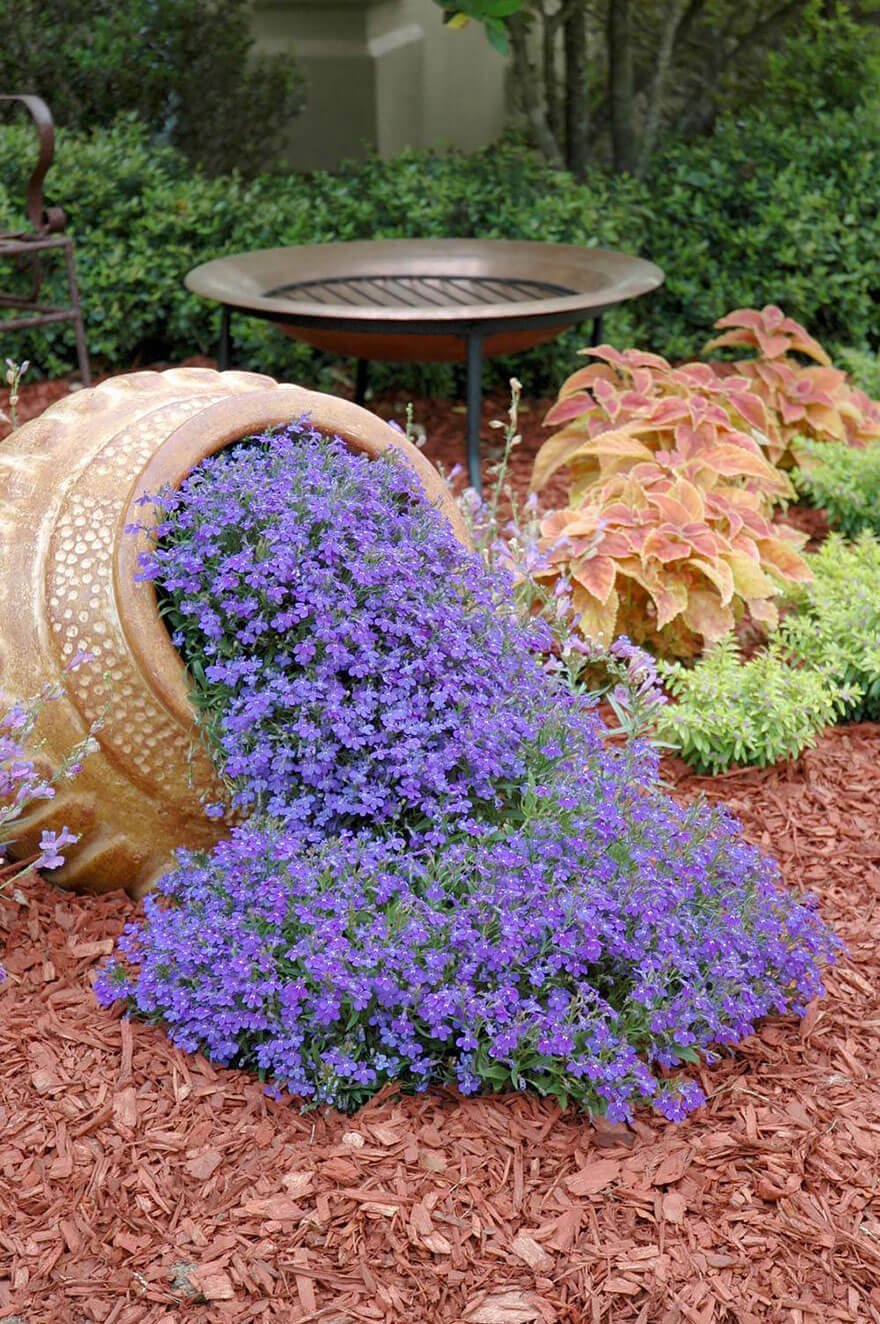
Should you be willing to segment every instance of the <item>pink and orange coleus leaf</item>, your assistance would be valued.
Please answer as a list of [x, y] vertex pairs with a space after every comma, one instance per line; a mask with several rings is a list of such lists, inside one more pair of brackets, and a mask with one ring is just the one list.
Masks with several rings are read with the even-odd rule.
[[648, 531], [642, 543], [641, 554], [643, 559], [655, 558], [665, 565], [674, 561], [686, 559], [693, 553], [689, 543], [681, 537], [673, 526], [661, 526]]
[[691, 589], [688, 598], [688, 603], [683, 613], [683, 620], [690, 630], [708, 646], [722, 638], [734, 628], [736, 620], [733, 610], [728, 606], [722, 604], [717, 595], [708, 589]]
[[683, 531], [693, 523], [690, 511], [668, 490], [662, 490], [658, 489], [651, 491], [648, 498], [649, 502], [657, 511], [659, 516], [675, 528]]
[[718, 600], [722, 606], [726, 606], [732, 601], [735, 589], [733, 575], [730, 567], [719, 555], [714, 558], [698, 557], [692, 558], [690, 565], [692, 569], [702, 575], [717, 590]]
[[756, 599], [749, 602], [749, 613], [753, 620], [768, 630], [773, 630], [779, 625], [779, 612], [775, 603], [769, 599]]
[[570, 463], [572, 458], [584, 443], [585, 438], [584, 433], [580, 428], [570, 425], [565, 429], [559, 432], [544, 442], [535, 459], [531, 481], [532, 490], [537, 491], [544, 487], [553, 475]]
[[583, 391], [578, 391], [559, 399], [545, 415], [544, 422], [545, 426], [554, 426], [567, 423], [579, 418], [588, 413], [594, 408], [595, 402], [589, 394]]
[[779, 537], [771, 536], [757, 539], [756, 543], [762, 565], [770, 575], [777, 575], [787, 582], [809, 582], [813, 577], [806, 562], [789, 540]]
[[600, 555], [589, 555], [572, 562], [571, 567], [571, 579], [589, 592], [601, 604], [606, 604], [614, 587], [618, 567], [613, 557]]
[[714, 446], [699, 457], [702, 464], [717, 474], [729, 478], [754, 478], [759, 480], [764, 492], [787, 497], [791, 492], [790, 481], [759, 455], [751, 453], [743, 447], [728, 442]]
[[571, 395], [587, 390], [592, 392], [595, 385], [599, 380], [604, 380], [610, 383], [616, 383], [618, 379], [612, 369], [603, 364], [592, 364], [587, 367], [579, 369], [569, 376], [560, 388], [558, 394], [558, 399], [563, 399]]
[[619, 370], [630, 373], [640, 368], [666, 373], [670, 368], [669, 362], [661, 356], [650, 352], [633, 349], [620, 351], [607, 343], [598, 346], [586, 348], [579, 352], [584, 355], [594, 357], [612, 365]]
[[716, 329], [735, 328], [706, 346], [707, 350], [723, 345], [747, 345], [757, 349], [767, 359], [779, 358], [792, 352], [800, 352], [821, 364], [830, 365], [831, 360], [821, 345], [795, 320], [787, 317], [777, 305], [768, 305], [763, 309], [738, 309], [722, 317], [714, 324]]
[[742, 551], [734, 551], [726, 554], [724, 558], [733, 575], [734, 589], [737, 595], [745, 599], [761, 599], [775, 596], [779, 591], [778, 585], [762, 570], [759, 560], [753, 558]]
[[572, 585], [571, 597], [573, 610], [579, 618], [579, 629], [586, 637], [602, 643], [610, 643], [619, 632], [618, 623], [620, 601], [617, 589], [612, 589], [606, 600], [602, 602], [580, 583], [575, 581]]

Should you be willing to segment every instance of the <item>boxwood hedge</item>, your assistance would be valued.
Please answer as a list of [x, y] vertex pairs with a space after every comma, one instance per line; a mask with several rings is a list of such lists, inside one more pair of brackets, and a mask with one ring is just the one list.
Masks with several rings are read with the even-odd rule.
[[[192, 265], [225, 253], [266, 246], [374, 237], [470, 235], [540, 239], [622, 248], [655, 259], [668, 273], [665, 288], [610, 316], [606, 336], [679, 358], [695, 353], [715, 318], [732, 307], [777, 302], [830, 346], [878, 344], [880, 288], [880, 122], [867, 108], [855, 114], [824, 112], [803, 128], [781, 126], [755, 112], [744, 121], [723, 120], [710, 140], [670, 147], [644, 182], [595, 169], [584, 184], [548, 166], [514, 141], [471, 155], [408, 151], [388, 161], [373, 159], [329, 173], [275, 173], [247, 181], [236, 175], [207, 179], [172, 148], [152, 145], [138, 120], [128, 116], [89, 136], [60, 133], [49, 195], [67, 208], [74, 237], [92, 355], [112, 367], [214, 352], [218, 311], [186, 292], [181, 279]], [[238, 319], [235, 356], [240, 365], [329, 383], [332, 366], [266, 324]], [[10, 125], [0, 135], [0, 226], [20, 216], [23, 187], [35, 145], [24, 126]], [[5, 338], [3, 353], [30, 359], [39, 372], [58, 374], [74, 365], [70, 328], [54, 326]], [[533, 391], [548, 388], [570, 369], [573, 353], [588, 333], [585, 328], [516, 362]]]

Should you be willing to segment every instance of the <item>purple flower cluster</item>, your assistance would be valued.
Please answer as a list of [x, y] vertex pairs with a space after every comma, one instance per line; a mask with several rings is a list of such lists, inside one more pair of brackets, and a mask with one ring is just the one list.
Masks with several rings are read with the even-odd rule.
[[657, 786], [657, 752], [638, 738], [657, 699], [652, 660], [622, 639], [606, 655], [611, 700], [628, 743], [614, 746], [579, 683], [581, 662], [538, 664], [536, 627], [517, 615], [509, 581], [463, 550], [402, 463], [356, 458], [300, 421], [203, 463], [178, 492], [160, 494], [159, 545], [143, 559], [141, 575], [157, 582], [176, 643], [186, 658], [215, 755], [251, 817], [208, 854], [182, 854], [95, 985], [102, 1003], [124, 998], [134, 1011], [166, 1023], [175, 1042], [224, 1063], [251, 1068], [302, 1099], [354, 1108], [390, 1080], [407, 1087], [530, 1088], [620, 1119], [647, 1100], [669, 1118], [681, 1118], [703, 1101], [699, 1088], [675, 1069], [740, 1040], [766, 1012], [801, 1008], [821, 990], [821, 968], [837, 945], [812, 908], [782, 890], [772, 861], [741, 840], [736, 822], [713, 810], [679, 807]]
[[[49, 686], [40, 697], [29, 704], [13, 704], [0, 719], [0, 862], [4, 857], [7, 843], [12, 840], [16, 827], [36, 801], [52, 799], [56, 793], [54, 782], [60, 777], [73, 776], [79, 769], [78, 761], [89, 742], [85, 740], [49, 779], [42, 773], [29, 750], [38, 716], [44, 703], [58, 697], [60, 691]], [[49, 870], [61, 867], [65, 862], [61, 850], [77, 841], [78, 837], [65, 826], [60, 831], [44, 830], [41, 834], [39, 854], [25, 866]]]
[[[86, 753], [89, 739], [80, 743], [51, 778], [47, 778], [38, 767], [30, 750], [35, 725], [44, 703], [60, 696], [60, 687], [48, 686], [39, 697], [28, 704], [13, 704], [0, 718], [0, 891], [29, 868], [51, 870], [63, 866], [65, 858], [61, 851], [79, 839], [65, 826], [59, 831], [42, 830], [38, 854], [18, 866], [6, 861], [7, 849], [21, 821], [37, 801], [52, 799], [56, 793], [54, 783], [59, 777], [75, 775], [79, 767], [77, 760]], [[0, 965], [0, 982], [6, 978], [5, 970]]]
[[7, 836], [7, 825], [19, 819], [28, 805], [37, 800], [52, 798], [56, 794], [52, 784], [39, 771], [25, 749], [25, 740], [32, 726], [29, 711], [21, 705], [13, 705], [0, 719], [0, 839]]
[[313, 839], [359, 825], [430, 820], [440, 814], [470, 815], [501, 804], [505, 787], [518, 783], [546, 686], [532, 647], [535, 629], [519, 622], [504, 578], [490, 574], [429, 505], [412, 470], [396, 457], [371, 460], [320, 434], [301, 419], [279, 431], [251, 439], [203, 462], [181, 487], [155, 497], [161, 516], [158, 547], [142, 556], [140, 577], [157, 581], [175, 642], [189, 666], [205, 729], [219, 752], [219, 765], [233, 786], [235, 803], [303, 830]]
[[124, 996], [139, 1013], [165, 1021], [175, 1042], [224, 1063], [253, 1068], [300, 1097], [352, 1108], [390, 1080], [418, 1089], [437, 1082], [463, 1089], [528, 1087], [621, 1119], [646, 1100], [670, 1118], [681, 1118], [703, 1100], [697, 1084], [673, 1073], [677, 1064], [749, 1034], [759, 1016], [802, 1006], [822, 989], [819, 970], [836, 945], [812, 908], [781, 890], [773, 862], [740, 839], [735, 821], [713, 810], [678, 807], [661, 790], [637, 784], [627, 759], [603, 746], [599, 720], [562, 703], [541, 735], [542, 743], [507, 821], [448, 835], [442, 850], [394, 834], [348, 834], [305, 848], [299, 835], [253, 820], [208, 855], [187, 856], [147, 902], [145, 923], [129, 927], [120, 944], [122, 959], [102, 973], [96, 990], [105, 1004]]

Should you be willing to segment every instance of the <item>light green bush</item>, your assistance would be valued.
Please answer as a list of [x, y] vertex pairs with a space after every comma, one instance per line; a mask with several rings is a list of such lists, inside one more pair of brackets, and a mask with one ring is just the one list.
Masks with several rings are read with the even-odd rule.
[[844, 698], [837, 687], [814, 669], [789, 665], [777, 641], [745, 662], [734, 635], [722, 640], [694, 665], [661, 662], [658, 669], [667, 689], [678, 701], [661, 710], [656, 734], [700, 773], [718, 773], [734, 765], [768, 766], [780, 760], [794, 758], [815, 744], [819, 734], [836, 721]]
[[831, 684], [847, 691], [843, 712], [849, 720], [880, 720], [880, 540], [866, 530], [851, 544], [835, 533], [808, 560], [815, 577], [811, 583], [798, 586], [789, 596], [792, 610], [783, 617], [778, 636], [781, 648], [796, 662], [818, 673]]
[[831, 527], [848, 536], [853, 536], [866, 528], [880, 535], [880, 442], [870, 443], [863, 448], [849, 446], [844, 442], [818, 442], [804, 439], [796, 444], [794, 453], [799, 464], [793, 475], [797, 488], [814, 506], [825, 510]]

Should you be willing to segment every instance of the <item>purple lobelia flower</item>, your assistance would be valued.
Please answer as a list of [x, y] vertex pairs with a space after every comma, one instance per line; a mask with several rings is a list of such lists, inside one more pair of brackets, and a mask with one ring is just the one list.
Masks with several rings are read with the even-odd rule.
[[535, 746], [505, 822], [438, 823], [430, 839], [361, 831], [304, 847], [300, 833], [253, 819], [207, 855], [187, 855], [147, 901], [145, 922], [127, 929], [116, 961], [101, 974], [96, 992], [105, 1004], [124, 997], [138, 1013], [164, 1020], [175, 1043], [224, 1063], [250, 1067], [306, 1100], [356, 1107], [389, 1080], [417, 1090], [436, 1082], [462, 1089], [532, 1088], [621, 1120], [646, 1101], [671, 1119], [680, 1119], [703, 1101], [696, 1082], [671, 1074], [682, 1063], [742, 1039], [766, 1013], [801, 1007], [821, 991], [821, 968], [836, 946], [813, 909], [781, 889], [773, 862], [740, 839], [737, 823], [719, 811], [675, 805], [660, 789], [638, 783], [630, 758], [603, 747], [600, 722], [562, 703]]
[[[568, 691], [535, 660], [536, 628], [517, 617], [508, 583], [463, 549], [400, 462], [360, 460], [300, 422], [204, 463], [177, 493], [162, 494], [159, 548], [144, 558], [141, 574], [158, 582], [175, 638], [191, 669], [204, 725], [239, 805], [253, 814], [208, 854], [182, 854], [95, 985], [99, 998], [164, 1021], [177, 1045], [256, 1071], [305, 1100], [353, 1108], [390, 1080], [407, 1087], [530, 1088], [620, 1119], [646, 1100], [671, 1120], [683, 1117], [703, 1100], [699, 1087], [676, 1069], [743, 1038], [767, 1012], [801, 1008], [821, 990], [821, 969], [837, 946], [812, 906], [783, 890], [773, 862], [741, 839], [737, 823], [719, 811], [677, 805], [656, 785], [656, 752], [637, 739], [615, 749], [588, 699]], [[611, 657], [648, 704], [654, 700], [651, 659], [622, 639]]]
[[417, 820], [500, 805], [504, 786], [521, 777], [523, 746], [530, 736], [545, 687], [532, 647], [535, 629], [518, 620], [504, 579], [488, 573], [477, 556], [466, 551], [424, 497], [415, 474], [397, 457], [369, 460], [318, 434], [302, 420], [206, 460], [179, 489], [156, 497], [161, 514], [159, 546], [141, 558], [140, 576], [157, 582], [174, 639], [189, 666], [202, 719], [239, 806], [268, 813], [314, 837], [356, 825]]

